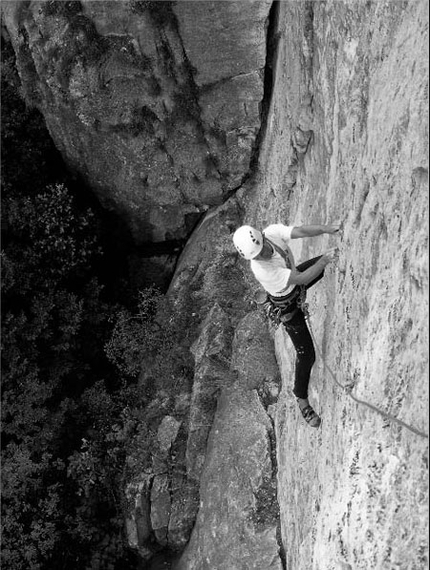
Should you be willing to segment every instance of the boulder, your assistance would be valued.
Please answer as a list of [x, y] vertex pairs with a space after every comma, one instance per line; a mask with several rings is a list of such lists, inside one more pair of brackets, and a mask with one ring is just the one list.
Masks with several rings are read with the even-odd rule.
[[155, 536], [156, 541], [163, 546], [167, 546], [167, 535], [171, 512], [171, 497], [169, 487], [169, 482], [167, 474], [163, 474], [154, 476], [151, 491], [151, 510], [150, 514], [151, 518], [151, 526]]
[[178, 434], [179, 429], [181, 425], [181, 422], [171, 416], [165, 416], [162, 421], [159, 427], [157, 436], [158, 440], [159, 448], [162, 453], [169, 451]]

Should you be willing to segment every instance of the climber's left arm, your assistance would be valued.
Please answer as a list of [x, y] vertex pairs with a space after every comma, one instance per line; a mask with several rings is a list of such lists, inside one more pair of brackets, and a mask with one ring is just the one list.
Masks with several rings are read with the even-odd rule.
[[297, 226], [293, 227], [291, 234], [291, 239], [294, 239], [319, 236], [323, 234], [335, 234], [339, 232], [341, 228], [341, 223], [335, 223], [331, 225], [309, 225]]

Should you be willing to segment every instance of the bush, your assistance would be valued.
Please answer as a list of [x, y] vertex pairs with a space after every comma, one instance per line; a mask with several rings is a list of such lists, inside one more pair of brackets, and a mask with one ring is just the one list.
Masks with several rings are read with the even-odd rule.
[[[6, 279], [2, 294], [4, 310], [2, 316], [2, 428], [3, 438], [2, 461], [2, 512], [4, 527], [2, 557], [4, 565], [12, 570], [24, 568], [44, 568], [58, 566], [63, 546], [87, 541], [86, 535], [77, 536], [69, 513], [79, 513], [82, 506], [74, 491], [77, 482], [67, 477], [67, 470], [81, 434], [94, 419], [85, 416], [77, 403], [84, 389], [100, 377], [96, 358], [103, 354], [103, 345], [109, 335], [112, 307], [101, 299], [102, 288], [91, 274], [91, 261], [100, 254], [95, 231], [94, 215], [88, 210], [79, 212], [65, 185], [57, 184], [32, 197], [11, 194], [5, 198], [2, 213], [7, 231], [2, 259]], [[96, 529], [98, 522], [93, 511], [92, 526]], [[61, 568], [71, 564], [62, 560]], [[90, 345], [95, 351], [87, 351]]]
[[139, 293], [138, 310], [134, 315], [130, 310], [124, 309], [118, 312], [112, 335], [106, 346], [107, 357], [114, 363], [124, 376], [136, 377], [140, 371], [144, 357], [153, 355], [155, 351], [167, 348], [166, 343], [168, 338], [156, 320], [157, 311], [163, 300], [162, 292], [154, 288], [149, 288]]

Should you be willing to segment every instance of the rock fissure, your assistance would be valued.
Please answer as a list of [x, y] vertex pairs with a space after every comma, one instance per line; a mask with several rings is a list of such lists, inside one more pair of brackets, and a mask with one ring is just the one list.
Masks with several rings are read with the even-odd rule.
[[304, 13], [304, 21], [303, 25], [304, 37], [306, 44], [306, 49], [303, 49], [303, 55], [304, 59], [303, 68], [306, 70], [308, 78], [308, 84], [312, 83], [313, 68], [314, 60], [314, 2], [308, 0], [305, 2]]
[[[211, 146], [203, 124], [203, 112], [199, 98], [200, 98], [201, 90], [196, 84], [194, 78], [195, 70], [192, 66], [190, 61], [187, 55], [186, 48], [179, 32], [179, 25], [177, 24], [178, 35], [181, 45], [184, 60], [188, 78], [190, 96], [192, 97], [193, 103], [197, 111], [196, 116], [196, 121], [200, 136], [206, 146], [207, 152], [206, 165], [208, 168], [209, 172], [216, 173], [219, 179], [223, 177], [222, 173], [216, 164], [216, 158], [211, 153]], [[198, 179], [197, 173], [193, 173], [196, 178]], [[214, 126], [216, 127], [216, 122], [214, 122]], [[223, 198], [225, 194], [223, 190]]]
[[[267, 389], [262, 391], [258, 391], [260, 401], [267, 414], [267, 416], [270, 422], [270, 426], [267, 431], [268, 445], [269, 446], [272, 469], [271, 480], [276, 496], [276, 505], [272, 504], [273, 514], [277, 518], [276, 534], [276, 538], [279, 548], [279, 556], [282, 566], [282, 570], [287, 570], [285, 548], [282, 536], [281, 528], [280, 509], [278, 493], [277, 491], [278, 487], [277, 483], [278, 473], [277, 442], [275, 424], [275, 411], [277, 398], [274, 392], [270, 393]], [[277, 385], [275, 392], [279, 395], [279, 388]]]
[[[265, 137], [268, 126], [268, 118], [271, 101], [276, 79], [276, 62], [278, 54], [280, 35], [278, 29], [280, 6], [281, 0], [273, 0], [268, 14], [266, 28], [266, 49], [265, 64], [263, 72], [263, 83], [264, 87], [262, 100], [259, 106], [260, 118], [260, 127], [254, 144], [253, 151], [250, 162], [250, 175], [258, 169], [258, 165], [261, 145]], [[243, 185], [246, 179], [245, 178], [242, 182]]]
[[[229, 200], [241, 189], [248, 183], [252, 181], [257, 173], [261, 145], [264, 140], [267, 125], [268, 115], [275, 83], [274, 69], [276, 65], [277, 54], [280, 38], [280, 34], [277, 29], [279, 14], [279, 4], [281, 0], [274, 0], [268, 12], [266, 28], [266, 41], [265, 64], [261, 71], [263, 79], [263, 95], [259, 105], [260, 126], [253, 145], [249, 163], [249, 167], [242, 177], [238, 184], [225, 193], [225, 201]], [[212, 88], [217, 84], [226, 82], [237, 77], [249, 75], [244, 73], [226, 78], [224, 78], [209, 87]], [[246, 106], [244, 103], [245, 115], [247, 115]], [[201, 89], [206, 90], [206, 85]]]

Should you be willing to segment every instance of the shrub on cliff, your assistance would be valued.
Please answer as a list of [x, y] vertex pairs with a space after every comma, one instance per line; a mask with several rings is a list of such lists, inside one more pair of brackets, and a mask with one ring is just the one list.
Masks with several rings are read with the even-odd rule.
[[[147, 386], [130, 382], [130, 378], [138, 373], [143, 362], [157, 382], [169, 384], [183, 372], [186, 358], [174, 344], [179, 327], [168, 327], [168, 313], [161, 317], [164, 327], [156, 319], [165, 304], [163, 295], [153, 289], [139, 293], [138, 312], [134, 314], [121, 306], [110, 304], [103, 296], [103, 288], [93, 275], [92, 262], [100, 255], [94, 214], [89, 209], [79, 210], [65, 185], [55, 184], [31, 197], [11, 192], [4, 198], [3, 221], [7, 229], [2, 256], [3, 271], [2, 360], [3, 397], [2, 504], [4, 526], [2, 552], [3, 564], [11, 569], [63, 567], [101, 568], [121, 566], [130, 556], [123, 537], [122, 483], [126, 457], [132, 445], [135, 456], [144, 456], [152, 441], [142, 414], [148, 401]], [[104, 350], [105, 344], [120, 373], [110, 366]]]

